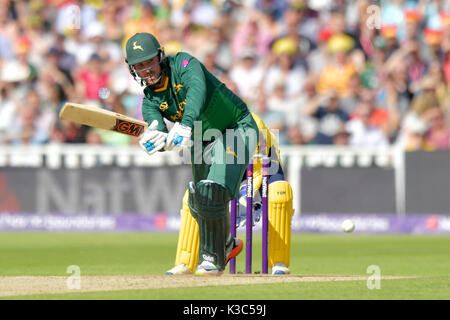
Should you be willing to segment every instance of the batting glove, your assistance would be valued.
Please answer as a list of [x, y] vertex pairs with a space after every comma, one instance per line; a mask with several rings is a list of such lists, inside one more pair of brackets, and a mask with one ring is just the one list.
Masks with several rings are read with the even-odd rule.
[[166, 142], [165, 150], [171, 150], [175, 148], [191, 147], [192, 143], [191, 139], [191, 133], [192, 129], [189, 127], [182, 124], [178, 122], [176, 122], [172, 129], [169, 131]]
[[167, 133], [157, 130], [158, 125], [158, 121], [154, 120], [150, 125], [146, 131], [139, 140], [139, 145], [150, 155], [151, 155], [165, 147], [167, 137]]

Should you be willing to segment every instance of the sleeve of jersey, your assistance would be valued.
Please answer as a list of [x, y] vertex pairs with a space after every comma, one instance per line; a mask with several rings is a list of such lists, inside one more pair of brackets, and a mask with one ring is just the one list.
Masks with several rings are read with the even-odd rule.
[[187, 89], [185, 109], [181, 122], [182, 124], [193, 128], [194, 124], [194, 121], [198, 120], [199, 116], [205, 110], [206, 92], [206, 79], [203, 70], [199, 61], [193, 57], [187, 54], [179, 54], [176, 61], [177, 69], [180, 73], [182, 82]]
[[150, 125], [154, 120], [158, 120], [158, 126], [157, 130], [168, 133], [167, 127], [161, 114], [156, 106], [152, 104], [150, 100], [148, 98], [144, 97], [142, 105], [142, 113], [144, 121], [145, 121]]

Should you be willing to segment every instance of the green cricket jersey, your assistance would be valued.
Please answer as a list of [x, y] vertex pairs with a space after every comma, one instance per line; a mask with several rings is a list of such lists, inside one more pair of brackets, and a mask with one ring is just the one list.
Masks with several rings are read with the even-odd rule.
[[249, 111], [245, 103], [213, 75], [194, 57], [184, 52], [180, 52], [173, 56], [167, 57], [166, 72], [168, 77], [163, 88], [154, 91], [147, 87], [143, 90], [145, 95], [142, 106], [143, 119], [150, 124], [154, 119], [158, 120], [158, 130], [168, 132], [167, 128], [164, 122], [163, 117], [173, 122], [179, 122], [192, 128], [194, 127], [194, 121], [202, 121], [202, 134], [208, 129], [217, 129], [223, 132], [228, 128], [236, 127], [237, 122], [247, 115]]

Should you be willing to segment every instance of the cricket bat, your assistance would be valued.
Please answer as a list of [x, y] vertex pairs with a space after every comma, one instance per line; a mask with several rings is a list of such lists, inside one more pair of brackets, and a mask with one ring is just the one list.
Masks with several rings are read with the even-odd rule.
[[93, 127], [108, 130], [114, 131], [125, 134], [138, 137], [147, 129], [148, 125], [145, 121], [140, 120], [115, 112], [103, 109], [99, 107], [67, 102], [60, 111], [59, 116], [60, 119], [67, 120]]

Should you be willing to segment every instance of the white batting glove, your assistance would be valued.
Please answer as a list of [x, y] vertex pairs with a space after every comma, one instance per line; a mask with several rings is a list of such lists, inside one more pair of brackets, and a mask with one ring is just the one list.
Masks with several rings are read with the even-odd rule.
[[165, 149], [167, 150], [171, 150], [175, 148], [191, 147], [192, 143], [191, 139], [191, 133], [192, 129], [189, 127], [184, 125], [179, 122], [176, 122], [173, 127], [169, 132], [167, 137]]
[[139, 144], [144, 150], [149, 155], [151, 155], [165, 147], [167, 137], [167, 133], [157, 130], [158, 125], [158, 121], [154, 120], [150, 125], [142, 136], [139, 140]]

